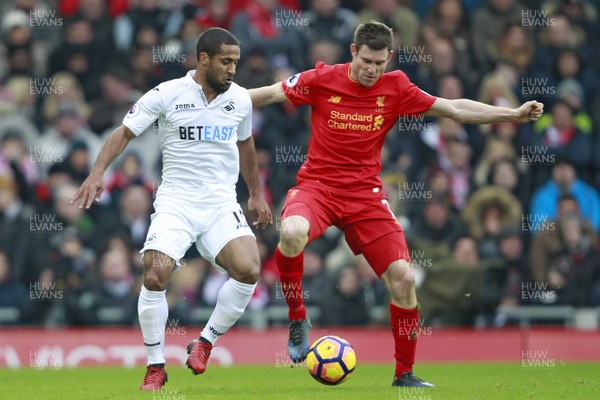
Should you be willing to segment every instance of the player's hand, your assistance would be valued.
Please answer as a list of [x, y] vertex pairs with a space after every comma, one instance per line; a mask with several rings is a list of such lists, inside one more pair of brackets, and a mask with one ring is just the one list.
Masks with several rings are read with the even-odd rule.
[[98, 202], [103, 191], [103, 178], [102, 174], [92, 173], [88, 177], [82, 184], [76, 193], [71, 197], [70, 202], [71, 205], [79, 200], [79, 208], [84, 208], [89, 209], [94, 201]]
[[536, 121], [543, 115], [544, 104], [534, 100], [525, 103], [520, 106], [517, 110], [517, 122], [522, 123], [526, 123], [530, 121]]
[[260, 228], [265, 228], [269, 225], [273, 223], [272, 215], [271, 210], [269, 206], [263, 196], [252, 196], [249, 198], [248, 205], [250, 212], [254, 213], [256, 220], [251, 224], [254, 226]]

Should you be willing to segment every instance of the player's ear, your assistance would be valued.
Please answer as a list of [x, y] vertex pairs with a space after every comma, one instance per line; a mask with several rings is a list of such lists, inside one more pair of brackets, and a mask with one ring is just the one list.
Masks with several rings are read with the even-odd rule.
[[351, 54], [353, 58], [356, 57], [357, 53], [356, 45], [353, 42], [352, 44], [351, 42], [350, 47]]
[[199, 55], [199, 63], [203, 66], [208, 66], [210, 59], [210, 58], [207, 53], [203, 52], [202, 51]]
[[388, 56], [386, 63], [390, 61], [391, 58], [394, 53], [393, 50], [390, 50]]

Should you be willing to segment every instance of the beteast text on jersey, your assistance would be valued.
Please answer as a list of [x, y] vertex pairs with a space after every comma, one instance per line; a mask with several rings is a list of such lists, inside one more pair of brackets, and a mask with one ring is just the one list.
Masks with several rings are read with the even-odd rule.
[[208, 125], [204, 126], [180, 126], [179, 129], [180, 139], [185, 140], [194, 140], [217, 141], [229, 141], [236, 128], [233, 126]]

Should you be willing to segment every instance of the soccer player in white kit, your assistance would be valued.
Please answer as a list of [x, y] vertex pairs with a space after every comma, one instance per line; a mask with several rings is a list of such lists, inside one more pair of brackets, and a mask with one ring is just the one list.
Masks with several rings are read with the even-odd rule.
[[229, 31], [219, 28], [210, 28], [200, 35], [197, 42], [198, 67], [182, 78], [164, 82], [143, 95], [125, 116], [122, 125], [112, 132], [100, 153], [88, 177], [71, 200], [72, 204], [79, 201], [79, 207], [89, 208], [94, 200], [98, 201], [103, 188], [103, 174], [112, 161], [123, 151], [129, 142], [153, 124], [158, 127], [163, 160], [162, 182], [157, 191], [151, 223], [143, 249], [144, 277], [138, 304], [139, 319], [148, 356], [147, 371], [141, 386], [141, 390], [160, 390], [167, 380], [164, 355], [165, 326], [168, 318], [166, 287], [171, 272], [179, 268], [181, 258], [194, 242], [201, 255], [220, 271], [229, 273], [230, 277], [219, 291], [215, 308], [199, 338], [188, 345], [187, 365], [196, 375], [204, 372], [213, 345], [242, 315], [254, 291], [260, 270], [260, 261], [255, 238], [237, 201], [235, 187], [240, 170], [250, 192], [248, 208], [257, 218], [253, 225], [262, 229], [272, 222], [271, 211], [261, 192], [254, 143], [251, 133], [251, 119], [252, 103], [247, 90], [232, 82], [240, 55], [239, 42]]

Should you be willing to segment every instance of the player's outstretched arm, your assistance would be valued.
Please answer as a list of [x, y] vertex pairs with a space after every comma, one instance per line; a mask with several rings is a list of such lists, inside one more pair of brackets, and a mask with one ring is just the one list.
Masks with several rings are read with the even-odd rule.
[[503, 122], [510, 122], [525, 123], [531, 121], [536, 121], [543, 113], [544, 105], [534, 100], [526, 102], [517, 108], [513, 108], [493, 106], [467, 99], [455, 99], [451, 100], [443, 98], [437, 98], [432, 106], [425, 114], [429, 116], [451, 118], [461, 123], [470, 124], [483, 124]]
[[248, 90], [253, 103], [253, 107], [260, 107], [271, 104], [285, 101], [287, 98], [283, 90], [281, 82], [278, 82], [272, 85]]
[[114, 160], [126, 147], [130, 141], [135, 137], [134, 133], [122, 124], [111, 133], [101, 150], [91, 170], [89, 175], [74, 195], [70, 198], [70, 204], [74, 204], [79, 199], [79, 208], [90, 208], [94, 200], [99, 201], [103, 188], [103, 175], [107, 168]]
[[264, 228], [273, 223], [271, 210], [263, 195], [260, 182], [255, 147], [253, 137], [251, 136], [246, 140], [237, 142], [239, 150], [240, 160], [240, 170], [249, 191], [250, 195], [248, 203], [249, 210], [255, 214], [256, 220], [253, 225], [260, 228]]

